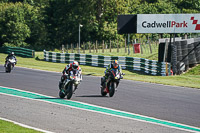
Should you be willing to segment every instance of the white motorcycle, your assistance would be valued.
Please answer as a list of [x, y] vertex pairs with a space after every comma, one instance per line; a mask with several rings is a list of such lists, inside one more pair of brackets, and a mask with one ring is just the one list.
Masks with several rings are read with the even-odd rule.
[[78, 71], [80, 70], [72, 70], [74, 71], [70, 71], [69, 78], [66, 78], [63, 83], [63, 85], [62, 85], [60, 90], [59, 95], [60, 98], [64, 98], [66, 95], [68, 100], [69, 99], [70, 99], [75, 91], [78, 87], [78, 86], [82, 80], [82, 76], [80, 72]]
[[10, 73], [14, 66], [15, 66], [16, 62], [15, 58], [13, 57], [9, 58], [6, 62], [5, 67], [5, 72]]

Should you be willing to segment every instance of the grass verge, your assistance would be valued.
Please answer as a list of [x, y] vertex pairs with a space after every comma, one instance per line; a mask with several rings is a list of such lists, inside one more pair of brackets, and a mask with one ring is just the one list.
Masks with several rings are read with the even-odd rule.
[[3, 133], [14, 133], [12, 132], [19, 133], [41, 133], [41, 132], [31, 129], [22, 127], [18, 125], [11, 122], [6, 121], [2, 120], [0, 120], [0, 132]]

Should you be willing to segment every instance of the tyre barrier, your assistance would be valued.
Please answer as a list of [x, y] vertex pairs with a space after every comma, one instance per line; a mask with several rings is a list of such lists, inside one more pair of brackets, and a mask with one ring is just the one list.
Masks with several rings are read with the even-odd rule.
[[113, 56], [109, 56], [91, 55], [84, 54], [68, 53], [63, 53], [49, 52], [44, 50], [44, 59], [45, 61], [61, 63], [71, 63], [75, 60], [79, 62], [80, 65], [84, 65], [100, 67], [106, 67], [110, 64], [112, 60], [118, 60], [119, 64], [121, 65], [122, 69], [133, 71], [138, 71], [143, 72], [147, 74], [161, 76], [167, 76], [171, 75], [171, 64], [169, 63], [163, 62], [159, 62], [154, 60], [150, 60], [141, 58], [129, 57]]
[[23, 48], [19, 47], [1, 47], [0, 50], [1, 53], [4, 53], [8, 54], [12, 52], [14, 52], [16, 56], [18, 56], [27, 58], [31, 58], [35, 57], [35, 51], [30, 49]]

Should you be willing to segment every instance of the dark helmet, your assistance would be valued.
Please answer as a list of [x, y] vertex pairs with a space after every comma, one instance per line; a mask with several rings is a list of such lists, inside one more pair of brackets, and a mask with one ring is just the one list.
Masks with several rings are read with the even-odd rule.
[[112, 64], [113, 68], [116, 68], [114, 69], [118, 68], [119, 65], [117, 60], [113, 60], [115, 61], [112, 61]]
[[72, 68], [75, 69], [77, 69], [79, 65], [77, 61], [74, 61], [72, 64]]

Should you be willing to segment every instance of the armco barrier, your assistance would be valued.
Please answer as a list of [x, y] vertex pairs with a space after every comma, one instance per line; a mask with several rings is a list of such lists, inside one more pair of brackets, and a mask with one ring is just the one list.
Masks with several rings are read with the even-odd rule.
[[19, 56], [29, 58], [33, 58], [35, 55], [35, 51], [30, 49], [23, 48], [19, 47], [1, 47], [0, 50], [0, 52], [10, 54], [8, 53], [14, 52], [16, 56]]
[[134, 70], [144, 72], [151, 75], [166, 76], [171, 75], [171, 71], [170, 70], [171, 66], [170, 63], [162, 62], [140, 58], [130, 57], [111, 56], [89, 55], [85, 54], [66, 53], [61, 53], [49, 52], [44, 50], [44, 58], [45, 60], [50, 62], [65, 63], [71, 63], [75, 60], [79, 62], [80, 65], [85, 65], [102, 67], [106, 67], [110, 64], [112, 60], [118, 60], [119, 64], [121, 65], [122, 69], [129, 70]]

